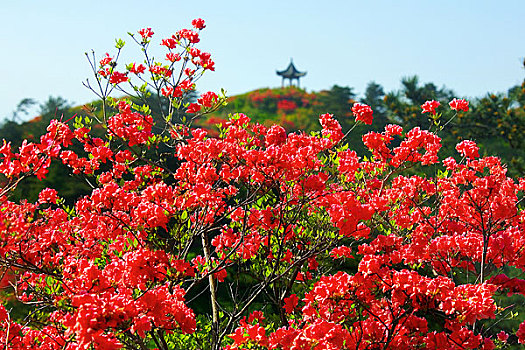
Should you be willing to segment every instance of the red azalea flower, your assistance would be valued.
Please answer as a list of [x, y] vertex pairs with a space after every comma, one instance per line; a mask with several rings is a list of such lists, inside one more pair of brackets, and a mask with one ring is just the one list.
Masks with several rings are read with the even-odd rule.
[[155, 66], [151, 66], [149, 69], [152, 73], [158, 75], [162, 75], [168, 78], [172, 76], [173, 71], [165, 67], [158, 65], [153, 65]]
[[181, 56], [179, 54], [175, 54], [175, 53], [170, 52], [166, 54], [166, 60], [170, 61], [171, 62], [175, 62], [181, 60]]
[[39, 202], [42, 203], [51, 203], [56, 204], [57, 202], [57, 192], [55, 189], [45, 188], [40, 192], [39, 197]]
[[199, 35], [198, 33], [188, 29], [183, 29], [179, 31], [178, 30], [176, 38], [182, 38], [188, 40], [189, 42], [194, 44], [199, 42], [200, 40]]
[[143, 64], [136, 65], [136, 63], [133, 63], [129, 69], [130, 72], [136, 74], [141, 74], [145, 72], [146, 68]]
[[449, 104], [449, 105], [452, 110], [459, 111], [463, 111], [467, 112], [469, 109], [469, 102], [464, 99], [458, 99], [454, 98]]
[[182, 96], [182, 91], [178, 86], [174, 88], [169, 86], [167, 87], [163, 87], [161, 90], [161, 94], [166, 97], [178, 97]]
[[479, 148], [474, 141], [468, 140], [464, 140], [456, 146], [456, 150], [463, 156], [468, 158], [471, 159], [479, 158]]
[[121, 73], [116, 71], [114, 72], [113, 72], [110, 78], [110, 83], [115, 84], [119, 84], [119, 83], [128, 81], [128, 77], [127, 77], [126, 73]]
[[192, 26], [197, 29], [201, 30], [206, 27], [205, 22], [203, 19], [199, 18], [192, 20]]
[[145, 28], [138, 31], [138, 32], [142, 37], [144, 39], [150, 38], [152, 37], [154, 33], [151, 28]]
[[421, 104], [422, 111], [423, 109], [422, 113], [426, 113], [428, 112], [434, 115], [436, 114], [436, 109], [439, 105], [440, 107], [440, 102], [433, 100], [429, 101], [426, 101], [422, 106]]
[[199, 104], [193, 103], [189, 105], [186, 111], [186, 113], [191, 113], [189, 114], [198, 113], [196, 112], [200, 111], [201, 107]]
[[354, 103], [353, 107], [352, 108], [352, 112], [355, 117], [355, 121], [361, 121], [367, 125], [371, 125], [372, 124], [373, 116], [373, 111], [369, 105], [358, 103]]
[[287, 111], [291, 111], [296, 109], [297, 108], [297, 104], [293, 101], [287, 100], [279, 100], [277, 103], [277, 108], [280, 110]]
[[504, 331], [502, 331], [497, 334], [498, 341], [499, 340], [505, 343], [506, 343], [506, 342], [509, 337], [509, 335]]
[[213, 106], [211, 105], [216, 102], [218, 98], [218, 96], [213, 92], [207, 92], [203, 94], [202, 93], [201, 98], [198, 99], [198, 103], [204, 106], [209, 108]]
[[285, 302], [284, 308], [287, 314], [289, 314], [293, 312], [299, 301], [299, 300], [296, 294], [293, 294], [286, 298], [284, 298], [284, 304]]
[[267, 133], [265, 138], [267, 145], [280, 145], [286, 142], [287, 136], [286, 131], [282, 126], [274, 125], [268, 129]]
[[104, 58], [101, 59], [99, 63], [101, 68], [102, 67], [103, 67], [108, 64], [112, 61], [112, 56], [111, 58], [107, 52], [104, 57]]
[[161, 44], [159, 44], [168, 47], [169, 49], [173, 49], [175, 48], [177, 44], [177, 40], [176, 39], [172, 37], [173, 38], [162, 39]]

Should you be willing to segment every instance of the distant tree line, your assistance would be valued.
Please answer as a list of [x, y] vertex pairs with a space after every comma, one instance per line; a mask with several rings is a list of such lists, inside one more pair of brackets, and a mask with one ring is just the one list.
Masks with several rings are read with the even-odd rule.
[[[401, 79], [401, 88], [387, 93], [381, 85], [373, 81], [368, 84], [363, 95], [358, 97], [352, 87], [335, 85], [330, 89], [312, 93], [293, 87], [281, 89], [261, 89], [232, 97], [225, 108], [211, 115], [200, 126], [209, 127], [221, 122], [229, 113], [243, 112], [260, 122], [267, 124], [278, 123], [284, 126], [290, 131], [300, 130], [306, 132], [319, 129], [318, 114], [327, 112], [335, 115], [346, 130], [352, 129], [354, 122], [350, 112], [354, 102], [360, 102], [371, 106], [374, 112], [374, 123], [370, 126], [360, 125], [352, 132], [359, 136], [368, 130], [383, 130], [387, 124], [400, 124], [406, 131], [418, 125], [426, 130], [431, 126], [427, 115], [422, 113], [421, 105], [426, 101], [433, 100], [440, 102], [438, 113], [443, 113], [442, 129], [439, 133], [444, 145], [453, 145], [463, 139], [470, 139], [478, 143], [484, 155], [499, 155], [507, 165], [509, 172], [514, 175], [525, 173], [525, 83], [511, 88], [506, 93], [488, 93], [482, 97], [470, 99], [470, 111], [460, 114], [446, 125], [444, 125], [453, 115], [447, 105], [454, 98], [465, 98], [445, 87], [439, 87], [432, 83], [421, 83], [417, 75]], [[365, 150], [360, 139], [350, 138], [349, 145], [366, 156]], [[442, 152], [453, 154], [454, 148], [443, 148]], [[291, 100], [294, 104], [282, 104], [282, 100]]]
[[[401, 89], [386, 93], [381, 85], [373, 81], [368, 84], [362, 97], [358, 97], [352, 87], [335, 85], [327, 90], [309, 93], [296, 87], [257, 90], [231, 97], [227, 106], [204, 119], [195, 126], [209, 129], [211, 134], [216, 133], [216, 125], [224, 121], [230, 113], [244, 112], [256, 121], [268, 125], [276, 122], [291, 131], [301, 130], [307, 133], [319, 129], [318, 114], [328, 112], [336, 116], [346, 131], [353, 127], [354, 120], [351, 116], [351, 107], [356, 101], [370, 105], [374, 112], [374, 121], [371, 126], [359, 125], [352, 132], [359, 136], [369, 131], [381, 131], [388, 123], [400, 124], [407, 130], [416, 126], [430, 128], [427, 116], [422, 114], [421, 105], [429, 99], [441, 102], [438, 112], [443, 112], [445, 121], [453, 115], [447, 107], [450, 100], [461, 97], [446, 87], [438, 87], [432, 83], [421, 83], [416, 75], [401, 79]], [[452, 145], [460, 141], [459, 136], [476, 141], [484, 155], [499, 155], [507, 165], [509, 173], [513, 175], [525, 173], [525, 81], [523, 85], [511, 87], [506, 93], [488, 94], [482, 97], [470, 100], [470, 110], [451, 120], [439, 133], [444, 145]], [[52, 96], [38, 106], [38, 115], [28, 121], [21, 121], [37, 103], [31, 98], [22, 99], [9, 118], [5, 118], [0, 128], [0, 138], [19, 146], [24, 139], [38, 140], [45, 130], [51, 119], [67, 120], [72, 124], [76, 118], [95, 117], [101, 113], [101, 107], [96, 103], [73, 107], [65, 98]], [[59, 164], [54, 164], [48, 177], [41, 182], [31, 178], [18, 187], [16, 197], [34, 200], [41, 189], [51, 187], [60, 191], [68, 202], [89, 191], [89, 182], [84, 179], [70, 176], [64, 167]], [[349, 144], [362, 156], [368, 156], [360, 138], [349, 137]], [[154, 118], [160, 116], [164, 101], [150, 101], [151, 113]], [[450, 146], [441, 150], [446, 154], [454, 154], [454, 149]], [[163, 125], [156, 125], [160, 130]]]

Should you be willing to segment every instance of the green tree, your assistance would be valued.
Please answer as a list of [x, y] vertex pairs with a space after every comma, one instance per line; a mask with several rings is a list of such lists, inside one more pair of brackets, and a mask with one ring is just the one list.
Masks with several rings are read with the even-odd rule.
[[434, 100], [438, 101], [443, 105], [448, 103], [451, 99], [455, 97], [454, 92], [444, 87], [438, 89], [434, 83], [427, 83], [423, 85], [419, 85], [419, 78], [415, 76], [403, 78], [401, 82], [402, 86], [401, 91], [391, 92], [385, 96], [385, 101], [388, 111], [388, 118], [393, 121], [402, 125], [407, 128], [412, 128], [419, 125], [425, 126], [422, 122], [426, 122], [427, 118], [422, 116], [420, 105], [429, 100]]
[[383, 129], [388, 123], [387, 114], [387, 110], [386, 105], [384, 100], [385, 94], [383, 87], [372, 80], [371, 82], [369, 82], [365, 91], [364, 97], [359, 101], [370, 106], [374, 112], [374, 121], [373, 123], [374, 129]]
[[343, 120], [351, 115], [351, 108], [353, 104], [356, 97], [355, 93], [353, 92], [353, 88], [347, 86], [343, 87], [338, 85], [334, 85], [330, 90], [325, 90], [318, 93], [318, 99], [319, 103], [316, 110], [320, 113], [328, 113], [333, 114], [341, 120]]
[[27, 116], [28, 116], [30, 112], [32, 107], [37, 103], [35, 99], [29, 98], [23, 98], [18, 104], [16, 108], [13, 112], [12, 115], [12, 120], [14, 121], [19, 120], [20, 122], [22, 115]]

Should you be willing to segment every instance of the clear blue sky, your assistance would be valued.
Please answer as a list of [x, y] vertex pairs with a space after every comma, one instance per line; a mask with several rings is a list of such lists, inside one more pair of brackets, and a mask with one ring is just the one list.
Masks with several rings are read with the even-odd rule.
[[[165, 0], [157, 1], [83, 0], [19, 0], [2, 2], [0, 9], [0, 68], [2, 75], [0, 91], [0, 119], [9, 116], [21, 99], [28, 97], [43, 102], [51, 95], [60, 96], [75, 104], [87, 103], [95, 97], [80, 83], [91, 75], [84, 53], [93, 49], [100, 55], [112, 50], [115, 38], [126, 38], [128, 32], [151, 26], [159, 38], [168, 36], [181, 28], [190, 26], [191, 19], [200, 17], [206, 20], [207, 28], [203, 31], [200, 48], [213, 54], [217, 70], [200, 79], [198, 91], [226, 89], [229, 95], [240, 93], [259, 88], [280, 86], [281, 81], [274, 70], [286, 68], [291, 57], [299, 70], [306, 70], [309, 74], [300, 82], [309, 92], [327, 89], [335, 84], [353, 87], [357, 94], [362, 94], [368, 82], [374, 80], [389, 91], [399, 88], [401, 77], [417, 74], [422, 82], [432, 82], [439, 86], [445, 85], [463, 97], [477, 97], [489, 92], [503, 92], [522, 81], [525, 75], [521, 62], [525, 54], [525, 1], [449, 0], [437, 1], [423, 0], [313, 1], [309, 0], [253, 1], [246, 0], [196, 1]], [[130, 44], [127, 49], [137, 53]]]

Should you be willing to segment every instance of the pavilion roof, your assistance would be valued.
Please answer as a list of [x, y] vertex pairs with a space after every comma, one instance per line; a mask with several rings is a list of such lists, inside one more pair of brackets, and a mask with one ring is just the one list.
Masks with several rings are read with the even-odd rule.
[[293, 61], [291, 61], [288, 67], [284, 70], [280, 71], [276, 71], [277, 74], [285, 78], [291, 79], [295, 79], [306, 75], [306, 72], [301, 72], [297, 70], [293, 63]]

